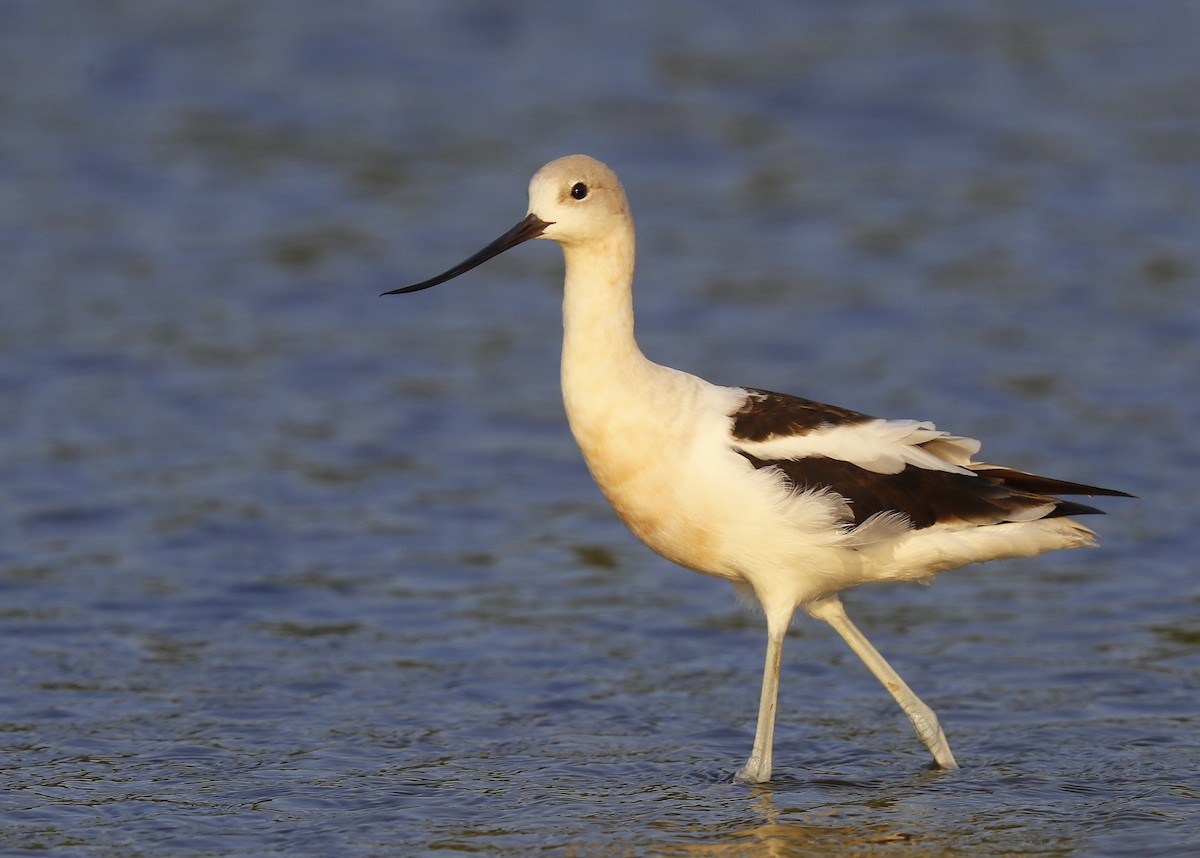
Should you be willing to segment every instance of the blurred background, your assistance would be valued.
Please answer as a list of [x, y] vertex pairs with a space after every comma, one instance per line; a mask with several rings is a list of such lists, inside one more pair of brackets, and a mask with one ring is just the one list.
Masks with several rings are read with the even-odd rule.
[[[1200, 848], [1200, 618], [1194, 478], [1200, 458], [1200, 52], [1200, 7], [1185, 0], [977, 2], [544, 2], [62, 0], [0, 3], [0, 719], [2, 852], [113, 855], [637, 854], [798, 855], [919, 849], [924, 854], [1181, 854]], [[916, 417], [985, 441], [982, 459], [1136, 493], [1142, 500], [1106, 502], [1099, 549], [959, 570], [928, 587], [874, 587], [848, 594], [849, 612], [942, 719], [963, 770], [939, 775], [890, 699], [828, 629], [801, 618], [786, 646], [774, 784], [752, 789], [729, 783], [753, 738], [764, 629], [723, 584], [671, 567], [627, 535], [590, 480], [564, 423], [557, 385], [561, 256], [549, 242], [529, 245], [443, 288], [404, 297], [377, 294], [444, 271], [523, 217], [528, 177], [547, 160], [578, 151], [602, 158], [623, 178], [639, 228], [638, 333], [647, 356], [716, 381], [781, 390], [891, 417]]]

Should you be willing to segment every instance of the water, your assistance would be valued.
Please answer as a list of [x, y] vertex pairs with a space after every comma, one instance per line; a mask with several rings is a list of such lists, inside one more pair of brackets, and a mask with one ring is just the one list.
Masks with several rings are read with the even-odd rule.
[[[318, 3], [195, 4], [129, 1], [0, 5], [0, 494], [0, 744], [3, 748], [0, 851], [11, 855], [830, 854], [1181, 854], [1200, 850], [1200, 591], [1193, 479], [1200, 456], [1195, 370], [1200, 360], [1200, 135], [1193, 103], [1200, 84], [1193, 4], [742, 3], [723, 12], [684, 4]], [[850, 613], [942, 718], [963, 770], [937, 774], [889, 698], [828, 629], [799, 621], [786, 647], [774, 784], [752, 789], [729, 782], [752, 740], [763, 639], [760, 620], [737, 605], [724, 584], [674, 569], [633, 542], [591, 484], [565, 427], [557, 392], [559, 253], [549, 245], [526, 246], [460, 281], [420, 295], [380, 299], [376, 293], [442, 271], [522, 216], [527, 177], [546, 160], [576, 150], [602, 157], [625, 179], [640, 227], [639, 332], [650, 356], [720, 381], [786, 390], [889, 416], [919, 416], [983, 440], [991, 460], [1137, 492], [1140, 502], [1107, 501], [1100, 549], [959, 570], [930, 587], [870, 587], [848, 595]]]

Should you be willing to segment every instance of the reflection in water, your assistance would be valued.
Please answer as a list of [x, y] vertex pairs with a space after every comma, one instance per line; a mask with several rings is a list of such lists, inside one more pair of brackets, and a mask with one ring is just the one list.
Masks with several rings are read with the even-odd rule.
[[[829, 824], [804, 824], [779, 820], [780, 814], [774, 803], [774, 790], [769, 783], [750, 788], [756, 798], [751, 806], [762, 822], [744, 826], [696, 827], [685, 833], [673, 828], [672, 844], [657, 850], [658, 854], [708, 856], [716, 858], [788, 858], [794, 856], [833, 855], [847, 853], [865, 855], [902, 845], [920, 845], [924, 854], [939, 854], [923, 839], [884, 823], [864, 818], [851, 825], [837, 824], [838, 811], [828, 810]], [[821, 811], [811, 811], [803, 816], [819, 816]]]

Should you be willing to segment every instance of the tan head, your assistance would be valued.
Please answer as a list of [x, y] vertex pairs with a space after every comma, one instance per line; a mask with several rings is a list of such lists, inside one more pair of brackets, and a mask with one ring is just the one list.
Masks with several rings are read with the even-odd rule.
[[600, 161], [585, 155], [571, 155], [548, 163], [535, 174], [529, 185], [529, 213], [546, 222], [547, 226], [539, 237], [554, 240], [564, 245], [602, 237], [608, 232], [623, 225], [629, 218], [628, 203], [623, 189], [615, 173]]

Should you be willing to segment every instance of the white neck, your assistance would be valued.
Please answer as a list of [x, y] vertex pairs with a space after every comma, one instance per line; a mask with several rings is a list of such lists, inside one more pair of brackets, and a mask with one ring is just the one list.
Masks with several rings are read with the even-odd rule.
[[589, 428], [599, 422], [608, 422], [615, 412], [627, 410], [630, 403], [642, 397], [658, 367], [645, 358], [635, 341], [632, 284], [635, 251], [633, 226], [629, 223], [608, 234], [604, 240], [563, 245], [566, 268], [563, 308], [564, 337], [561, 369], [564, 401], [571, 426], [582, 445]]
[[635, 251], [632, 224], [627, 229], [615, 231], [604, 240], [563, 246], [566, 269], [563, 306], [564, 343], [563, 348], [564, 389], [577, 374], [590, 375], [597, 372], [610, 377], [622, 374], [645, 360], [634, 338], [634, 317], [632, 297], [632, 283]]

